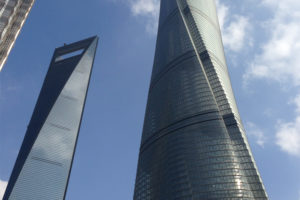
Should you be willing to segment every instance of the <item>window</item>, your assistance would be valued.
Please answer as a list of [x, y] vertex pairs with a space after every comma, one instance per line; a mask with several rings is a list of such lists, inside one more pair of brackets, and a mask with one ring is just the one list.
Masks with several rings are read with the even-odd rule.
[[56, 57], [55, 62], [61, 61], [72, 57], [77, 56], [83, 53], [84, 49], [80, 49], [78, 50], [64, 54]]

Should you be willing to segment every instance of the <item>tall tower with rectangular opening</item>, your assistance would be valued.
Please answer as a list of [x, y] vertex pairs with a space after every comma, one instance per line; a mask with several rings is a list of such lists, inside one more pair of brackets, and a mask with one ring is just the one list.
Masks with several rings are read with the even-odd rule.
[[217, 200], [231, 199], [264, 200], [268, 198], [251, 152], [235, 101], [228, 73], [214, 0], [161, 0], [161, 6], [155, 56], [149, 92], [139, 156], [134, 196], [135, 200], [201, 200], [212, 199]]
[[66, 191], [71, 169], [78, 136], [93, 64], [98, 41], [98, 37], [91, 38], [58, 48], [55, 51], [34, 110], [19, 153], [6, 190], [3, 200], [61, 200], [65, 198]]

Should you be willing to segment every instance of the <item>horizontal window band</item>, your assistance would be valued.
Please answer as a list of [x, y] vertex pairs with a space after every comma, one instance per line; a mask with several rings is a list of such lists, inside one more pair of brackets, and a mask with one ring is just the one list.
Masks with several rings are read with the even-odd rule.
[[78, 101], [78, 99], [67, 95], [61, 94], [60, 96], [66, 99], [74, 101]]
[[[239, 179], [246, 178], [246, 179], [253, 178], [259, 178], [258, 175], [239, 175], [233, 174], [231, 175], [225, 175], [209, 176], [204, 176], [200, 175], [200, 176], [195, 175], [194, 177], [206, 178], [210, 179], [208, 178], [223, 178], [227, 177], [230, 178], [228, 177], [241, 178]], [[222, 172], [221, 170], [220, 172]]]
[[[227, 182], [225, 181], [223, 182], [212, 181], [210, 184], [209, 182], [201, 184], [198, 182], [194, 182], [191, 184], [196, 185], [199, 187], [203, 187], [203, 186], [205, 187], [214, 185], [218, 185], [231, 184], [235, 184], [237, 185], [238, 183], [231, 180], [230, 180]], [[250, 187], [249, 183], [247, 181], [243, 182], [245, 181], [241, 181], [240, 183], [247, 187], [247, 186]], [[247, 188], [243, 188], [246, 190], [247, 190]], [[181, 185], [179, 184], [181, 183], [177, 184], [177, 185]]]
[[218, 113], [218, 110], [210, 109], [212, 110], [208, 110], [200, 112], [190, 116], [184, 118], [176, 121], [172, 123], [165, 127], [164, 127], [157, 131], [152, 134], [152, 136], [153, 136], [164, 130], [165, 130], [181, 122], [197, 117], [203, 115], [214, 113]]
[[[248, 178], [253, 177], [257, 178], [259, 177], [258, 173], [257, 173], [255, 168], [248, 169], [233, 167], [229, 168], [213, 169], [204, 170], [200, 172], [203, 174], [216, 173], [221, 173], [223, 172], [229, 174], [227, 175], [218, 175], [215, 177], [234, 176], [242, 176]], [[244, 173], [244, 175], [238, 175], [237, 173], [241, 172], [239, 171], [243, 171]], [[251, 172], [251, 175], [247, 175], [250, 174], [248, 171], [252, 171]], [[254, 172], [256, 173], [253, 173]]]
[[170, 71], [175, 68], [180, 64], [185, 61], [197, 56], [193, 50], [189, 51], [186, 51], [188, 52], [184, 53], [179, 56], [178, 56], [163, 67], [165, 69], [155, 75], [155, 78], [151, 81], [150, 90], [149, 88], [149, 93], [150, 93], [152, 89], [162, 77]]
[[60, 129], [68, 131], [70, 131], [72, 130], [68, 128], [63, 126], [52, 123], [49, 123], [49, 125], [57, 128]]
[[84, 71], [76, 70], [73, 71], [75, 72], [79, 72], [78, 73], [82, 74], [86, 73]]
[[57, 162], [46, 159], [41, 158], [37, 157], [31, 157], [31, 159], [38, 161], [39, 161], [50, 164], [62, 167], [64, 165], [61, 163]]
[[[221, 156], [207, 156], [205, 157], [201, 156], [200, 160], [199, 158], [195, 159], [192, 159], [189, 157], [194, 155], [195, 154], [191, 154], [189, 155], [191, 156], [186, 156], [187, 160], [193, 163], [201, 162], [202, 163], [207, 163], [204, 165], [217, 164], [228, 163], [245, 164], [253, 163], [250, 156], [238, 156], [231, 154], [233, 155]], [[234, 158], [236, 158], [239, 160], [234, 160]], [[230, 152], [232, 152], [232, 150], [227, 151]], [[248, 161], [243, 161], [243, 159], [246, 160]], [[201, 154], [203, 154], [202, 152]], [[198, 164], [197, 166], [199, 166]]]
[[[217, 192], [226, 192], [225, 194], [231, 195], [233, 194], [228, 193], [228, 191], [240, 191], [236, 194], [243, 194], [244, 191], [250, 192], [252, 193], [254, 191], [261, 191], [264, 189], [259, 189], [255, 190], [249, 189], [250, 190], [246, 189], [225, 189], [219, 190], [220, 189], [206, 192], [201, 192], [197, 191], [197, 193], [206, 194], [208, 194], [209, 197], [209, 194], [214, 195], [219, 195], [214, 193]], [[262, 199], [268, 200], [265, 197]], [[254, 198], [257, 199], [257, 197]], [[221, 195], [223, 194], [218, 194]], [[253, 197], [248, 197], [251, 198]], [[239, 196], [238, 198], [240, 198]], [[245, 198], [244, 196], [243, 198]]]
[[[237, 149], [234, 148], [230, 149], [226, 149], [214, 150], [210, 150], [198, 152], [198, 155], [202, 157], [203, 159], [219, 157], [226, 157], [230, 158], [231, 157], [244, 158], [246, 157], [251, 158], [250, 154], [247, 152], [249, 151], [244, 148], [242, 149]], [[181, 152], [188, 152], [188, 151], [181, 149]], [[245, 155], [240, 155], [240, 154], [244, 154]], [[247, 161], [245, 162], [249, 162], [251, 161]], [[235, 146], [234, 144], [233, 146]], [[196, 150], [198, 150], [197, 148]], [[172, 155], [171, 153], [170, 155]]]
[[[195, 169], [198, 169], [198, 171], [202, 171], [201, 168], [208, 168], [212, 166], [219, 165], [234, 164], [238, 165], [239, 168], [244, 169], [246, 168], [242, 167], [247, 164], [253, 165], [253, 162], [251, 161], [243, 162], [229, 161], [223, 162], [225, 161], [213, 162], [207, 162], [203, 164], [203, 160], [199, 159], [200, 160], [192, 160], [194, 161], [193, 164], [189, 165], [191, 166]], [[250, 166], [251, 169], [255, 169], [254, 166]], [[229, 166], [230, 169], [233, 166]], [[202, 170], [205, 171], [207, 170]], [[198, 164], [199, 162], [199, 166]], [[201, 162], [201, 166], [200, 164]]]
[[[151, 138], [147, 138], [147, 140], [142, 143], [140, 151], [142, 152], [151, 144], [165, 136], [178, 130], [194, 125], [201, 123], [210, 122], [208, 121], [222, 120], [222, 118], [217, 116], [211, 119], [208, 119], [195, 122], [191, 123], [188, 123], [184, 125], [179, 127], [172, 130], [172, 127], [179, 124], [180, 122], [184, 122], [184, 121], [193, 119], [194, 118], [202, 115], [214, 113], [218, 113], [218, 111], [214, 111], [207, 112], [199, 114], [189, 117], [185, 118], [174, 123], [154, 133], [149, 137]], [[162, 132], [168, 129], [171, 129], [171, 130], [161, 135], [159, 134]], [[156, 137], [158, 138], [155, 138]]]
[[218, 120], [223, 120], [220, 118], [215, 118], [213, 119], [201, 121], [196, 122], [185, 125], [170, 131], [159, 136], [155, 136], [157, 137], [154, 139], [150, 138], [152, 139], [147, 139], [147, 141], [142, 143], [141, 149], [141, 153], [152, 144], [166, 136], [178, 130], [183, 129], [190, 126], [196, 125], [202, 123]]
[[[155, 77], [151, 82], [149, 93], [150, 94], [152, 90], [159, 81], [170, 71], [177, 67], [178, 67], [178, 65], [185, 61], [197, 56], [196, 55], [194, 51], [195, 50], [191, 50], [184, 53], [182, 54], [171, 61], [163, 67], [165, 69], [155, 75]], [[209, 60], [209, 64], [215, 67], [212, 62], [212, 60], [214, 60], [223, 68], [227, 69], [222, 63], [211, 51], [206, 50], [198, 53], [200, 57], [202, 62], [205, 62], [205, 60]], [[207, 66], [204, 64], [205, 71], [207, 72]], [[214, 71], [213, 72], [214, 74], [218, 74]], [[217, 77], [218, 79], [220, 78], [218, 77]]]

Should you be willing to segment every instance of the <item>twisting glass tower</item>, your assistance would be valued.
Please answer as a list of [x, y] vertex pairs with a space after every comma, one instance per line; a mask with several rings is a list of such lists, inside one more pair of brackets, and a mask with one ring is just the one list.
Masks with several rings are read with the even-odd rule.
[[98, 37], [94, 37], [58, 48], [55, 51], [31, 119], [7, 187], [3, 200], [63, 200], [65, 196], [78, 136], [92, 68], [98, 41]]
[[214, 0], [161, 0], [161, 7], [155, 57], [146, 111], [138, 164], [134, 200], [182, 200], [231, 199], [264, 200], [268, 199], [254, 160], [250, 150], [234, 97], [227, 69], [223, 48], [221, 35]]
[[33, 5], [35, 0], [0, 0], [0, 72], [12, 48], [21, 29]]

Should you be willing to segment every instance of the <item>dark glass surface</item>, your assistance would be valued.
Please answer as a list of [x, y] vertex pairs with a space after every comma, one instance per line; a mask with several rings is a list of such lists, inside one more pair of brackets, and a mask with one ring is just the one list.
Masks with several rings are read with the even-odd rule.
[[134, 196], [134, 200], [170, 200], [176, 199], [180, 200], [199, 199], [268, 199], [250, 150], [239, 115], [233, 94], [227, 69], [216, 12], [214, 0], [161, 0], [161, 6], [159, 26], [154, 63], [147, 104], [137, 172]]
[[[17, 159], [4, 196], [4, 200], [42, 200], [64, 199], [74, 154], [84, 106], [88, 86], [94, 58], [98, 40], [98, 37], [94, 37], [56, 49], [37, 102]], [[63, 56], [82, 48], [85, 50], [80, 53], [70, 57]]]

